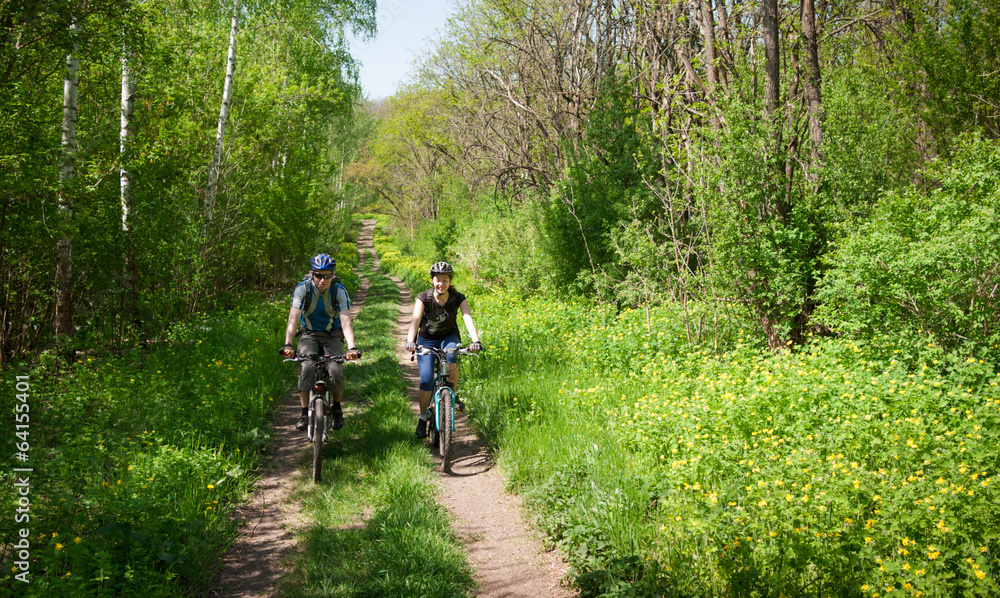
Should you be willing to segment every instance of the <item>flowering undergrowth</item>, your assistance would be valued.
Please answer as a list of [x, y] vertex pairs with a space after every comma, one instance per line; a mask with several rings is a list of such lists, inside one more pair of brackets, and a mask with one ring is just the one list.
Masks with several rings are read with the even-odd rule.
[[[391, 235], [376, 233], [373, 240], [376, 251], [379, 257], [381, 270], [403, 281], [414, 296], [418, 293], [430, 288], [430, 276], [429, 272], [433, 262], [424, 260], [402, 252], [395, 240]], [[468, 273], [459, 264], [452, 264], [455, 269], [455, 275], [453, 281], [457, 289], [469, 280]]]
[[584, 596], [911, 596], [998, 595], [998, 447], [1000, 443], [1000, 389], [992, 365], [968, 358], [956, 368], [907, 359], [888, 338], [863, 343], [840, 339], [817, 339], [791, 352], [773, 354], [752, 343], [749, 331], [734, 329], [719, 351], [687, 343], [682, 315], [668, 307], [612, 314], [596, 306], [492, 295], [470, 298], [489, 358], [469, 361], [467, 382], [474, 419], [492, 441], [512, 483], [526, 493], [541, 523], [574, 566]]
[[[70, 364], [48, 355], [30, 369], [13, 369], [5, 374], [4, 389], [11, 388], [15, 373], [30, 377], [30, 423], [31, 468], [30, 520], [16, 524], [12, 516], [0, 520], [0, 560], [4, 569], [0, 596], [175, 596], [204, 590], [211, 579], [211, 566], [234, 533], [228, 513], [243, 494], [268, 440], [266, 418], [287, 382], [285, 369], [276, 355], [287, 316], [287, 303], [248, 302], [227, 313], [198, 314], [171, 329], [168, 341], [118, 355], [90, 355]], [[30, 530], [29, 584], [13, 580], [18, 570], [10, 549], [23, 528]], [[16, 501], [9, 472], [3, 476], [2, 508], [12, 515]], [[4, 392], [2, 409], [14, 412], [13, 394]], [[5, 436], [3, 444], [13, 453], [13, 441]]]
[[335, 257], [337, 261], [336, 270], [336, 275], [352, 297], [360, 287], [360, 278], [354, 270], [358, 264], [359, 260], [359, 256], [356, 244], [344, 242], [340, 245], [339, 250]]

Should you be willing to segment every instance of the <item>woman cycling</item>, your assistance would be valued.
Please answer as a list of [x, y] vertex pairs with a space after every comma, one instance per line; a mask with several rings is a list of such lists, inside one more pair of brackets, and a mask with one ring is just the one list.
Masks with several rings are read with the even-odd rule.
[[[461, 343], [460, 333], [457, 322], [457, 316], [460, 311], [473, 342], [468, 348], [473, 351], [481, 350], [479, 336], [466, 297], [451, 285], [453, 269], [447, 262], [438, 262], [431, 267], [430, 271], [432, 287], [418, 296], [415, 302], [413, 314], [405, 344], [406, 350], [415, 351], [418, 346], [432, 348], [452, 348]], [[420, 414], [415, 435], [421, 439], [427, 437], [428, 407], [434, 383], [434, 358], [430, 355], [417, 355], [420, 377], [418, 396]], [[448, 356], [448, 374], [451, 381], [457, 384], [457, 361], [454, 353]]]

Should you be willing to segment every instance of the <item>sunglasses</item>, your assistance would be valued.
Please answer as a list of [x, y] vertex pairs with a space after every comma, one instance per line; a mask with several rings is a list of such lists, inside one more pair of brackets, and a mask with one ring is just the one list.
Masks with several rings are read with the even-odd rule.
[[313, 271], [313, 276], [319, 279], [326, 280], [330, 279], [334, 277], [334, 273], [325, 274], [318, 272]]

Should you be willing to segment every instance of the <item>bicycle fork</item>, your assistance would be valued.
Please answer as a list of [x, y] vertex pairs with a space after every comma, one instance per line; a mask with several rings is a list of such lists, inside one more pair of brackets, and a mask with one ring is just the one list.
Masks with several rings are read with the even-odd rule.
[[314, 440], [316, 404], [319, 399], [323, 401], [324, 420], [323, 439], [323, 443], [328, 440], [329, 419], [326, 415], [327, 407], [329, 400], [324, 383], [320, 380], [311, 392], [308, 413], [307, 437], [310, 442]]
[[[441, 389], [448, 388], [451, 390], [450, 396], [451, 400], [452, 413], [454, 414], [455, 398], [454, 391], [451, 384], [447, 382], [434, 393], [432, 404], [433, 404], [433, 413], [435, 429], [441, 432], [442, 428], [441, 416], [442, 412], [441, 405]], [[454, 415], [453, 414], [452, 421], [450, 423], [451, 431], [454, 431], [455, 427]]]

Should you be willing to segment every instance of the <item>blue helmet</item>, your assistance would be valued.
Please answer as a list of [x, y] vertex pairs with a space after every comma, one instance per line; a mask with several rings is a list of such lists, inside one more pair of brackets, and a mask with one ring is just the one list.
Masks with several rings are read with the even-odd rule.
[[311, 259], [310, 266], [312, 270], [334, 270], [337, 262], [327, 254], [322, 252]]

